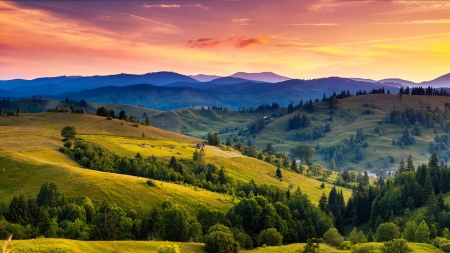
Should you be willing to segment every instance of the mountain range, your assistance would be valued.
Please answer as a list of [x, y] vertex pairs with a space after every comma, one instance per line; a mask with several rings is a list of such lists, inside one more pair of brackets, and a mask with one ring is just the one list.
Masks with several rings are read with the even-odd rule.
[[188, 76], [173, 72], [157, 72], [140, 75], [132, 74], [122, 74], [103, 76], [67, 76], [39, 78], [31, 80], [24, 80], [20, 79], [0, 81], [0, 97], [21, 98], [33, 96], [63, 100], [67, 97], [79, 100], [84, 99], [91, 102], [138, 105], [164, 110], [170, 110], [196, 106], [221, 106], [234, 110], [244, 106], [248, 107], [268, 103], [276, 102], [283, 106], [291, 102], [297, 105], [300, 100], [321, 99], [324, 95], [329, 96], [334, 92], [349, 91], [353, 94], [359, 90], [369, 91], [383, 87], [392, 93], [397, 92], [401, 86], [421, 86], [450, 87], [450, 73], [427, 82], [415, 83], [401, 79], [393, 78], [376, 81], [369, 79], [332, 77], [308, 80], [292, 79], [269, 72], [255, 73], [238, 72], [230, 76], [223, 77], [204, 75]]

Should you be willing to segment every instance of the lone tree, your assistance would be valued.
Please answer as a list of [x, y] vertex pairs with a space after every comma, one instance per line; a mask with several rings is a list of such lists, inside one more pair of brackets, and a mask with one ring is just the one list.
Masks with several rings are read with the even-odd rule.
[[150, 122], [150, 117], [147, 115], [145, 119], [145, 125], [149, 126], [151, 121]]
[[226, 141], [226, 145], [228, 149], [231, 145], [232, 147], [232, 141], [230, 136], [228, 136]]
[[282, 173], [279, 165], [276, 171], [276, 177], [279, 179], [283, 178], [282, 177]]
[[16, 116], [18, 117], [21, 111], [20, 107], [17, 107], [16, 112]]
[[76, 130], [74, 126], [65, 126], [61, 131], [61, 136], [64, 137], [64, 141], [74, 139], [77, 133], [76, 134]]

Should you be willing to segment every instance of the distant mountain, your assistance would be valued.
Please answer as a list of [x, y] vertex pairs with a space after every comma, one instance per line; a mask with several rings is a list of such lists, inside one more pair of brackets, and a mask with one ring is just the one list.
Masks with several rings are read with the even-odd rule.
[[405, 86], [416, 86], [417, 84], [411, 81], [406, 80], [397, 78], [386, 78], [388, 79], [383, 79], [378, 81], [378, 82], [383, 83], [389, 83], [394, 84], [396, 83]]
[[[219, 106], [226, 107], [231, 110], [236, 110], [242, 107], [256, 107], [262, 104], [276, 102], [283, 106], [291, 102], [297, 105], [300, 100], [318, 99], [322, 99], [324, 93], [328, 98], [335, 90], [338, 94], [343, 90], [350, 91], [353, 96], [358, 90], [365, 90], [369, 93], [372, 89], [376, 89], [386, 86], [379, 83], [361, 82], [350, 79], [335, 77], [310, 80], [302, 80], [294, 79], [274, 84], [257, 82], [240, 79], [246, 81], [240, 83], [224, 85], [211, 83], [207, 82], [203, 83], [188, 83], [180, 82], [164, 86], [158, 86], [146, 84], [123, 86], [111, 86], [55, 95], [49, 97], [58, 100], [63, 100], [66, 98], [79, 100], [84, 99], [90, 102], [113, 104], [143, 105], [147, 108], [153, 108], [163, 110], [172, 110], [195, 106]], [[399, 88], [393, 87], [389, 87], [391, 93], [397, 93]]]
[[357, 81], [369, 82], [374, 83], [378, 81], [376, 81], [371, 79], [359, 78], [349, 78], [349, 79]]
[[449, 73], [445, 75], [444, 75], [430, 81], [424, 82], [423, 82], [417, 85], [424, 86], [442, 87], [450, 87], [450, 73]]
[[241, 78], [233, 77], [221, 77], [216, 79], [215, 79], [208, 82], [206, 83], [213, 84], [222, 85], [226, 85], [237, 84], [247, 82], [251, 82], [251, 80]]
[[244, 79], [255, 81], [266, 82], [275, 83], [289, 80], [292, 79], [284, 76], [281, 76], [271, 72], [251, 73], [242, 72], [238, 72], [234, 74], [229, 77], [232, 77]]
[[157, 72], [140, 75], [128, 74], [122, 74], [102, 76], [76, 77], [66, 77], [68, 76], [56, 77], [41, 78], [30, 80], [22, 80], [0, 81], [0, 89], [4, 89], [10, 91], [18, 97], [41, 95], [53, 95], [66, 92], [79, 91], [83, 90], [108, 86], [124, 86], [143, 83], [151, 84], [159, 86], [177, 82], [198, 83], [199, 81], [187, 76], [172, 72]]
[[190, 75], [188, 76], [198, 81], [203, 82], [207, 82], [221, 77], [222, 76], [213, 75], [209, 75], [200, 74], [196, 75]]

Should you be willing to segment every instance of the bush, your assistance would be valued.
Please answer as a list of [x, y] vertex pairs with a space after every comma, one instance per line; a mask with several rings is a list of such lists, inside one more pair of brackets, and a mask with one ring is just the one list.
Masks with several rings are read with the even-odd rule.
[[340, 244], [339, 249], [342, 250], [350, 250], [352, 245], [350, 241], [344, 241]]
[[205, 250], [209, 253], [218, 253], [216, 252], [225, 253], [234, 253], [239, 252], [239, 245], [234, 239], [232, 235], [221, 231], [215, 231], [208, 234], [205, 238]]
[[236, 242], [239, 243], [240, 248], [243, 249], [249, 250], [253, 249], [253, 244], [251, 238], [248, 234], [243, 231], [239, 231], [235, 232], [233, 230], [233, 236]]
[[132, 126], [134, 127], [138, 127], [140, 126], [136, 123], [133, 123]]
[[180, 253], [180, 249], [178, 245], [176, 244], [172, 245], [174, 246], [167, 245], [163, 245], [159, 246], [157, 253]]
[[381, 242], [386, 241], [390, 241], [399, 238], [400, 234], [399, 229], [393, 222], [389, 222], [387, 223], [383, 223], [379, 225], [376, 231], [377, 237], [377, 241]]
[[71, 153], [69, 149], [65, 147], [61, 147], [60, 149], [59, 147], [59, 151], [65, 154], [70, 154]]
[[14, 110], [10, 109], [7, 113], [7, 116], [15, 116], [15, 114]]
[[396, 240], [385, 242], [384, 244], [381, 248], [382, 253], [406, 253], [413, 252], [411, 248], [407, 245], [407, 241], [403, 239], [394, 239]]
[[281, 234], [274, 228], [269, 228], [269, 229], [261, 231], [258, 237], [258, 245], [261, 246], [264, 244], [265, 244], [268, 246], [281, 246], [282, 244], [283, 238]]
[[106, 119], [108, 120], [112, 120], [112, 117], [111, 116], [107, 116]]
[[375, 247], [372, 245], [363, 244], [359, 244], [354, 246], [351, 251], [353, 253], [371, 253], [375, 252]]
[[150, 186], [156, 186], [155, 182], [151, 179], [148, 179], [146, 182], [147, 185]]
[[446, 253], [450, 253], [450, 243], [446, 242], [448, 243], [441, 244], [439, 248]]
[[72, 140], [68, 140], [64, 143], [64, 147], [68, 148], [69, 149], [72, 147], [73, 143], [73, 141]]
[[330, 228], [323, 236], [324, 242], [335, 247], [339, 247], [344, 240], [343, 236], [341, 236], [336, 228]]

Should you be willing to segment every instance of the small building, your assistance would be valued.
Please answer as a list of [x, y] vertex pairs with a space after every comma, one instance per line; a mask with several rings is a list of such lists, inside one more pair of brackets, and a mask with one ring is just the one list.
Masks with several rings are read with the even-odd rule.
[[369, 171], [368, 175], [369, 179], [373, 179], [377, 178], [377, 175], [374, 173], [370, 173]]
[[205, 146], [206, 145], [202, 143], [198, 143], [197, 145], [196, 143], [196, 148], [199, 149], [203, 149]]

